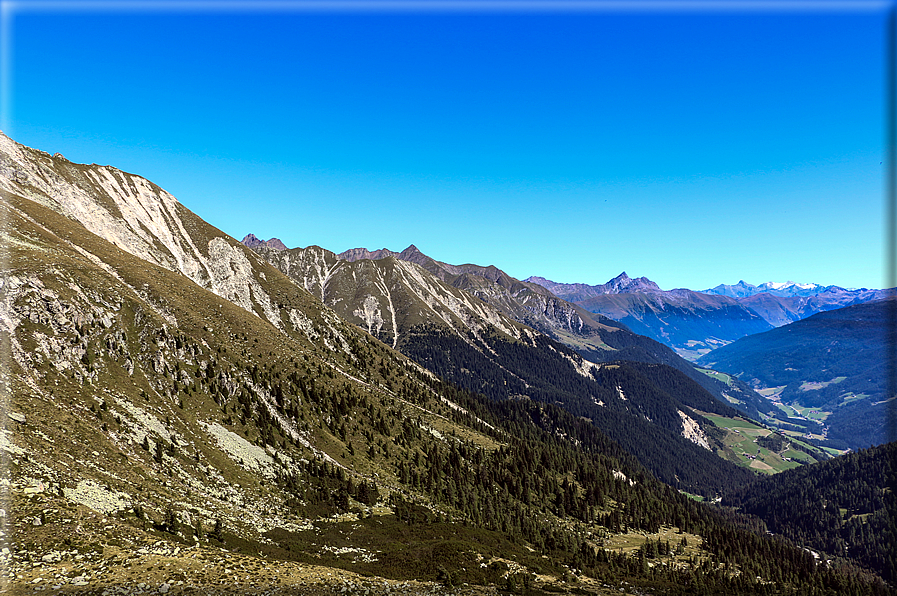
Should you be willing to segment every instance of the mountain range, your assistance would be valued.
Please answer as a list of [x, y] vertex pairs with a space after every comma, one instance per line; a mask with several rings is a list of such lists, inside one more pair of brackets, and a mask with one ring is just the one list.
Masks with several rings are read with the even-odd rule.
[[[632, 429], [645, 428], [643, 419], [622, 423], [596, 404], [614, 401], [595, 398], [599, 390], [594, 388], [581, 390], [593, 400], [572, 397], [560, 388], [569, 382], [544, 384], [517, 361], [489, 342], [510, 342], [525, 351], [545, 351], [535, 340], [522, 349], [519, 329], [535, 329], [577, 351], [554, 367], [572, 375], [572, 368], [626, 360], [629, 375], [645, 375], [646, 369], [634, 370], [632, 362], [672, 367], [700, 386], [687, 390], [693, 394], [708, 391], [720, 404], [731, 405], [754, 420], [763, 420], [792, 434], [841, 449], [858, 448], [881, 442], [884, 429], [871, 423], [879, 419], [850, 415], [881, 399], [858, 392], [850, 408], [840, 410], [822, 427], [817, 417], [799, 414], [800, 405], [791, 394], [763, 397], [769, 388], [754, 377], [726, 366], [715, 367], [730, 374], [721, 376], [696, 368], [664, 346], [636, 334], [623, 325], [585, 311], [555, 296], [538, 284], [516, 280], [495, 267], [447, 264], [426, 256], [413, 245], [402, 251], [354, 249], [338, 255], [317, 247], [287, 250], [255, 249], [348, 320], [390, 344], [434, 372], [466, 388], [501, 399], [515, 394], [535, 396], [541, 390], [543, 399], [565, 404], [565, 408], [587, 417], [632, 452], [639, 451], [642, 463], [664, 480], [698, 493], [708, 491], [690, 475], [670, 470], [661, 454], [668, 446], [652, 452]], [[658, 287], [645, 280], [631, 280], [624, 274], [602, 287], [616, 300], [627, 300], [635, 296], [662, 296], [667, 302], [659, 310], [670, 314], [673, 296], [687, 302], [691, 293], [710, 302], [709, 313], [694, 315], [695, 324], [710, 330], [724, 311], [717, 303], [734, 299], [683, 291], [630, 294], [628, 289]], [[865, 427], [845, 443], [842, 420], [851, 420]], [[686, 426], [668, 415], [654, 420], [670, 420], [663, 432], [683, 433]], [[529, 358], [548, 363], [563, 353], [556, 348]], [[794, 349], [807, 348], [804, 360], [812, 364], [813, 342], [798, 343]], [[697, 362], [704, 368], [714, 369], [713, 352]], [[713, 449], [740, 463], [744, 463], [718, 443]], [[595, 367], [590, 376], [601, 381], [603, 367]], [[702, 463], [703, 470], [712, 469], [718, 462]], [[874, 372], [875, 383], [883, 383], [883, 375]], [[712, 413], [720, 405], [697, 408]], [[713, 432], [697, 418], [703, 433]], [[499, 331], [493, 335], [482, 334], [489, 327]], [[534, 295], [539, 298], [538, 309], [532, 309]], [[812, 366], [800, 375], [814, 376]], [[578, 325], [570, 326], [571, 317], [577, 317]], [[706, 461], [706, 454], [700, 454], [695, 461]], [[875, 356], [878, 345], [867, 352]], [[631, 431], [618, 433], [623, 426]]]
[[[330, 287], [332, 281], [349, 275], [353, 268], [344, 264], [363, 261], [370, 263], [392, 258], [419, 265], [436, 279], [426, 278], [426, 283], [434, 286], [447, 285], [477, 299], [473, 303], [487, 303], [501, 315], [538, 331], [576, 351], [590, 362], [599, 363], [621, 360], [667, 365], [683, 373], [725, 404], [733, 405], [754, 419], [781, 414], [737, 378], [725, 383], [701, 373], [667, 346], [630, 330], [625, 325], [561, 299], [539, 284], [515, 279], [494, 266], [453, 265], [430, 258], [412, 245], [403, 251], [395, 252], [384, 248], [373, 252], [363, 248], [352, 249], [337, 255], [318, 247], [292, 250], [302, 258], [291, 257], [289, 252], [265, 250], [259, 252], [345, 316], [365, 328], [358, 318], [366, 309], [357, 303], [362, 294]], [[413, 318], [406, 320], [412, 300], [397, 308], [388, 298], [369, 298], [364, 294], [364, 300], [374, 300], [394, 315], [383, 324], [388, 327], [392, 319], [407, 327], [419, 321]], [[468, 313], [465, 317], [481, 326], [489, 324], [495, 313], [479, 318]], [[326, 264], [310, 266], [307, 255], [310, 251]], [[424, 287], [412, 291], [419, 297], [427, 295], [430, 288]], [[352, 275], [352, 288], [361, 279]], [[425, 313], [429, 306], [413, 312]], [[385, 333], [380, 326], [377, 333]], [[370, 316], [385, 318], [375, 313]]]
[[713, 288], [701, 291], [702, 293], [709, 294], [723, 295], [738, 298], [750, 297], [762, 293], [766, 293], [782, 297], [807, 297], [834, 290], [852, 292], [860, 291], [864, 292], [869, 290], [864, 288], [859, 290], [855, 289], [849, 290], [833, 285], [825, 286], [813, 283], [777, 282], [766, 282], [756, 286], [741, 280], [737, 284], [731, 285], [721, 284]]
[[[716, 432], [705, 411], [732, 415], [727, 406], [673, 366], [635, 361], [594, 362], [484, 300], [497, 291], [466, 265], [463, 274], [484, 293], [477, 298], [419, 265], [393, 258], [340, 263], [321, 249], [249, 248], [199, 218], [158, 185], [110, 166], [78, 164], [16, 143], [0, 133], [0, 184], [5, 221], [0, 322], [8, 357], [1, 359], [5, 411], [0, 446], [4, 461], [4, 590], [32, 593], [35, 588], [88, 593], [427, 593], [570, 592], [767, 593], [772, 585], [787, 591], [891, 592], [881, 580], [848, 560], [823, 566], [798, 545], [768, 536], [761, 521], [694, 501], [638, 462], [644, 451], [624, 448], [575, 407], [595, 397], [590, 414], [606, 412], [639, 433], [645, 450], [669, 444], [668, 466], [692, 483], [711, 482], [674, 455], [704, 454], [700, 431]], [[355, 288], [363, 311], [345, 320], [330, 293]], [[754, 475], [722, 462], [703, 474], [729, 475], [729, 482], [752, 483]], [[266, 259], [275, 253], [298, 271], [318, 271], [319, 277], [287, 275]], [[597, 337], [630, 337], [628, 329], [595, 320]], [[416, 358], [475, 384], [451, 383], [423, 367]], [[605, 350], [589, 334], [591, 352]], [[500, 288], [503, 276], [484, 267]], [[504, 382], [513, 383], [513, 394], [501, 395]], [[411, 346], [408, 358], [392, 347]], [[439, 332], [415, 336], [433, 325]], [[404, 295], [412, 308], [398, 309]], [[382, 305], [395, 292], [392, 309]]]

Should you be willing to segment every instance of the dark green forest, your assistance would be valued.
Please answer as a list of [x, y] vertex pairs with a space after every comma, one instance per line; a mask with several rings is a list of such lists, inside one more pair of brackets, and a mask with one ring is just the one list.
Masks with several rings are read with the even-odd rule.
[[[262, 372], [257, 377], [277, 395], [301, 394], [323, 418], [333, 420], [332, 433], [342, 435], [340, 419], [353, 410], [369, 421], [369, 457], [392, 467], [403, 488], [393, 487], [390, 502], [395, 514], [386, 523], [369, 519], [352, 527], [351, 544], [388, 544], [413, 537], [414, 552], [396, 545], [384, 551], [377, 563], [353, 564], [352, 568], [389, 577], [406, 577], [409, 563], [415, 563], [415, 573], [450, 584], [495, 582], [496, 569], [480, 569], [465, 557], [472, 545], [492, 545], [496, 552], [520, 552], [531, 569], [587, 575], [606, 581], [622, 581], [670, 594], [889, 594], [889, 589], [881, 580], [846, 561], [835, 566], [817, 565], [811, 554], [786, 538], [770, 536], [760, 519], [694, 501], [656, 478], [629, 453], [586, 420], [554, 404], [527, 400], [490, 400], [430, 377], [419, 377], [433, 392], [407, 382], [395, 388], [402, 399], [430, 406], [439, 394], [462, 407], [445, 412], [457, 421], [495, 439], [502, 446], [491, 451], [461, 440], [438, 441], [398, 409], [374, 410], [364, 397], [345, 391], [319, 390], [306, 375], [291, 374], [279, 384]], [[356, 482], [340, 468], [325, 462], [311, 461], [293, 477], [280, 477], [282, 489], [295, 495], [295, 506], [302, 514], [326, 514], [350, 510], [352, 500], [372, 504], [385, 488], [373, 482]], [[685, 567], [672, 564], [677, 545], [649, 540], [632, 556], [602, 549], [604, 532], [656, 532], [666, 526], [703, 537], [702, 555]], [[302, 550], [308, 537], [281, 531], [273, 534], [269, 555], [313, 562]], [[524, 574], [505, 586], [525, 593], [532, 578]], [[279, 440], [265, 420], [256, 421], [269, 441]], [[282, 398], [277, 406], [289, 415], [290, 399]], [[240, 546], [234, 537], [223, 536], [223, 543]], [[536, 549], [531, 559], [525, 559], [527, 546]], [[391, 453], [390, 443], [404, 448]]]

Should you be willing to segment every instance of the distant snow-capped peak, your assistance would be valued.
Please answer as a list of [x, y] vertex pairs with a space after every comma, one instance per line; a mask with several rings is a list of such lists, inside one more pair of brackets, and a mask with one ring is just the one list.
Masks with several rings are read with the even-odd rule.
[[727, 296], [737, 298], [747, 297], [762, 293], [768, 293], [783, 297], [790, 297], [799, 296], [803, 297], [816, 295], [832, 289], [843, 289], [836, 286], [825, 286], [814, 283], [800, 283], [791, 281], [783, 282], [765, 282], [757, 286], [744, 282], [743, 280], [733, 285], [727, 285], [723, 284], [707, 290], [703, 290], [701, 293]]

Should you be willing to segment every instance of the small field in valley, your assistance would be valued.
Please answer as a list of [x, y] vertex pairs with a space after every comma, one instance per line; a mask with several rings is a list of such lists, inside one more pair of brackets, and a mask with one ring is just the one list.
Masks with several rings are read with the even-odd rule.
[[[786, 436], [741, 418], [732, 418], [698, 412], [704, 417], [726, 432], [723, 441], [725, 448], [719, 451], [720, 455], [740, 465], [763, 473], [772, 474], [827, 458], [820, 449], [800, 441], [790, 433]], [[812, 455], [808, 451], [817, 455]]]
[[726, 383], [727, 385], [731, 385], [732, 381], [731, 376], [725, 373], [720, 372], [708, 369], [697, 367], [696, 370], [710, 377]]

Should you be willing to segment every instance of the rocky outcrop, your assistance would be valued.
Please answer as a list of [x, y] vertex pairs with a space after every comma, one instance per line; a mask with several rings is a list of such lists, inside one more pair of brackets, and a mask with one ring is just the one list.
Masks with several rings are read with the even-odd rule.
[[338, 259], [353, 262], [366, 259], [369, 260], [377, 260], [397, 255], [398, 254], [385, 248], [374, 251], [369, 251], [365, 248], [353, 248], [336, 255]]

